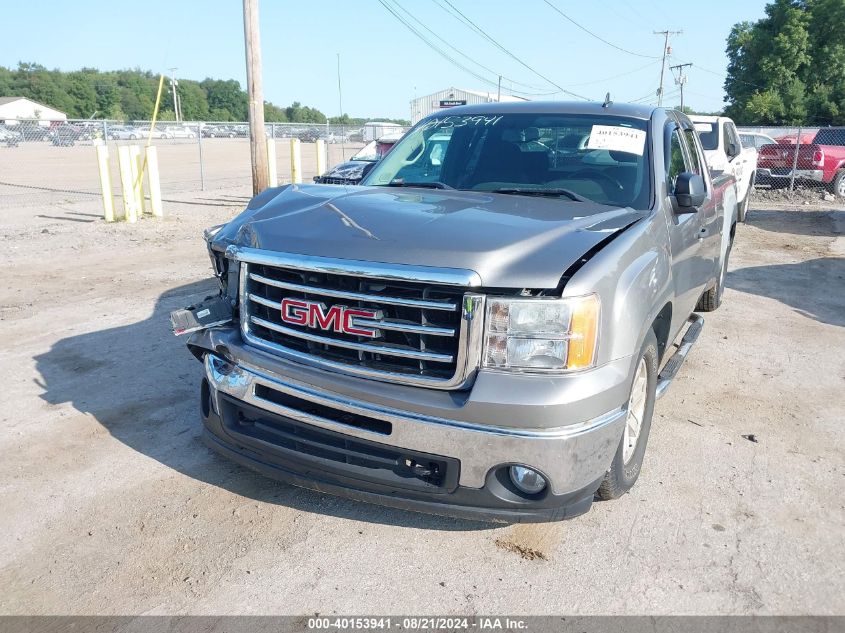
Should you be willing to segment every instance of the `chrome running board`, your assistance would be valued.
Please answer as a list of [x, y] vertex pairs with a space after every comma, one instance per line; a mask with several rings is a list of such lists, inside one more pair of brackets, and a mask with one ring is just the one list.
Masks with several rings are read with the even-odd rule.
[[664, 366], [658, 375], [656, 390], [656, 399], [661, 398], [665, 393], [680, 369], [688, 354], [697, 340], [703, 328], [704, 318], [697, 314], [692, 314], [688, 321], [689, 325], [674, 353]]

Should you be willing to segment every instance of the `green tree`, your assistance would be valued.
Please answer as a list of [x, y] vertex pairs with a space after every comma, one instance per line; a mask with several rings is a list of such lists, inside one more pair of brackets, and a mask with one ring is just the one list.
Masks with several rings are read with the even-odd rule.
[[229, 118], [217, 120], [230, 120], [243, 121], [248, 118], [248, 99], [246, 94], [241, 88], [238, 82], [234, 80], [218, 80], [206, 78], [199, 84], [206, 92], [208, 106], [212, 111], [216, 110], [221, 114], [224, 110], [229, 113]]
[[734, 25], [727, 39], [728, 71], [725, 86], [728, 103], [726, 113], [742, 124], [845, 124], [845, 0], [776, 0], [765, 6], [765, 17], [753, 23], [745, 22]]

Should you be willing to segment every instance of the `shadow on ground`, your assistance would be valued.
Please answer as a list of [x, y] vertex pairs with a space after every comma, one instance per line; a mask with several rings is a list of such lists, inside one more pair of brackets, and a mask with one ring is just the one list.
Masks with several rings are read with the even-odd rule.
[[796, 313], [823, 323], [845, 327], [845, 258], [830, 257], [809, 260], [798, 263], [749, 267], [729, 272], [727, 278], [727, 284], [729, 288], [756, 295], [772, 298], [793, 308]]
[[837, 236], [845, 233], [845, 210], [806, 210], [799, 208], [798, 209], [776, 210], [750, 210], [748, 216], [748, 224], [767, 231], [799, 235], [818, 236]]
[[65, 338], [54, 344], [48, 352], [35, 357], [43, 399], [52, 404], [69, 403], [81, 412], [91, 414], [117, 439], [133, 449], [187, 476], [259, 501], [284, 505], [300, 510], [377, 523], [437, 530], [476, 530], [494, 527], [490, 524], [407, 512], [333, 497], [273, 481], [221, 458], [200, 442], [199, 388], [202, 372], [200, 364], [189, 354], [183, 340], [172, 336], [169, 327], [169, 312], [215, 292], [214, 281], [203, 281], [172, 289], [160, 296], [150, 317], [135, 324]]

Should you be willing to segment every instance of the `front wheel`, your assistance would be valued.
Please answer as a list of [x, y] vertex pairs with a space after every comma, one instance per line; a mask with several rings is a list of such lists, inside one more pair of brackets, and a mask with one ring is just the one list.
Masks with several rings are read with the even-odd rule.
[[596, 494], [599, 499], [606, 500], [619, 498], [630, 490], [639, 477], [650, 430], [656, 396], [656, 387], [658, 371], [658, 361], [657, 340], [653, 331], [649, 330], [641, 349], [637, 361], [627, 408], [626, 420], [622, 438], [610, 466]]

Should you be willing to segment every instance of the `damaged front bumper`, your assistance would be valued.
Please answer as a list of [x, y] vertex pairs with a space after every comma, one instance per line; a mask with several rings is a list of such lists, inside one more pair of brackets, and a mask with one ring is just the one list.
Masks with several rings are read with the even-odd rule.
[[[459, 517], [508, 522], [560, 520], [588, 511], [594, 494], [617, 449], [623, 430], [630, 359], [623, 359], [577, 376], [541, 378], [480, 372], [471, 391], [447, 392], [378, 382], [309, 368], [244, 345], [236, 328], [226, 327], [196, 331], [187, 344], [205, 366], [203, 410], [207, 442], [212, 448], [249, 467], [292, 484], [383, 505]], [[513, 487], [507, 476], [509, 465], [524, 465], [539, 471], [548, 481], [545, 491], [527, 496]]]

